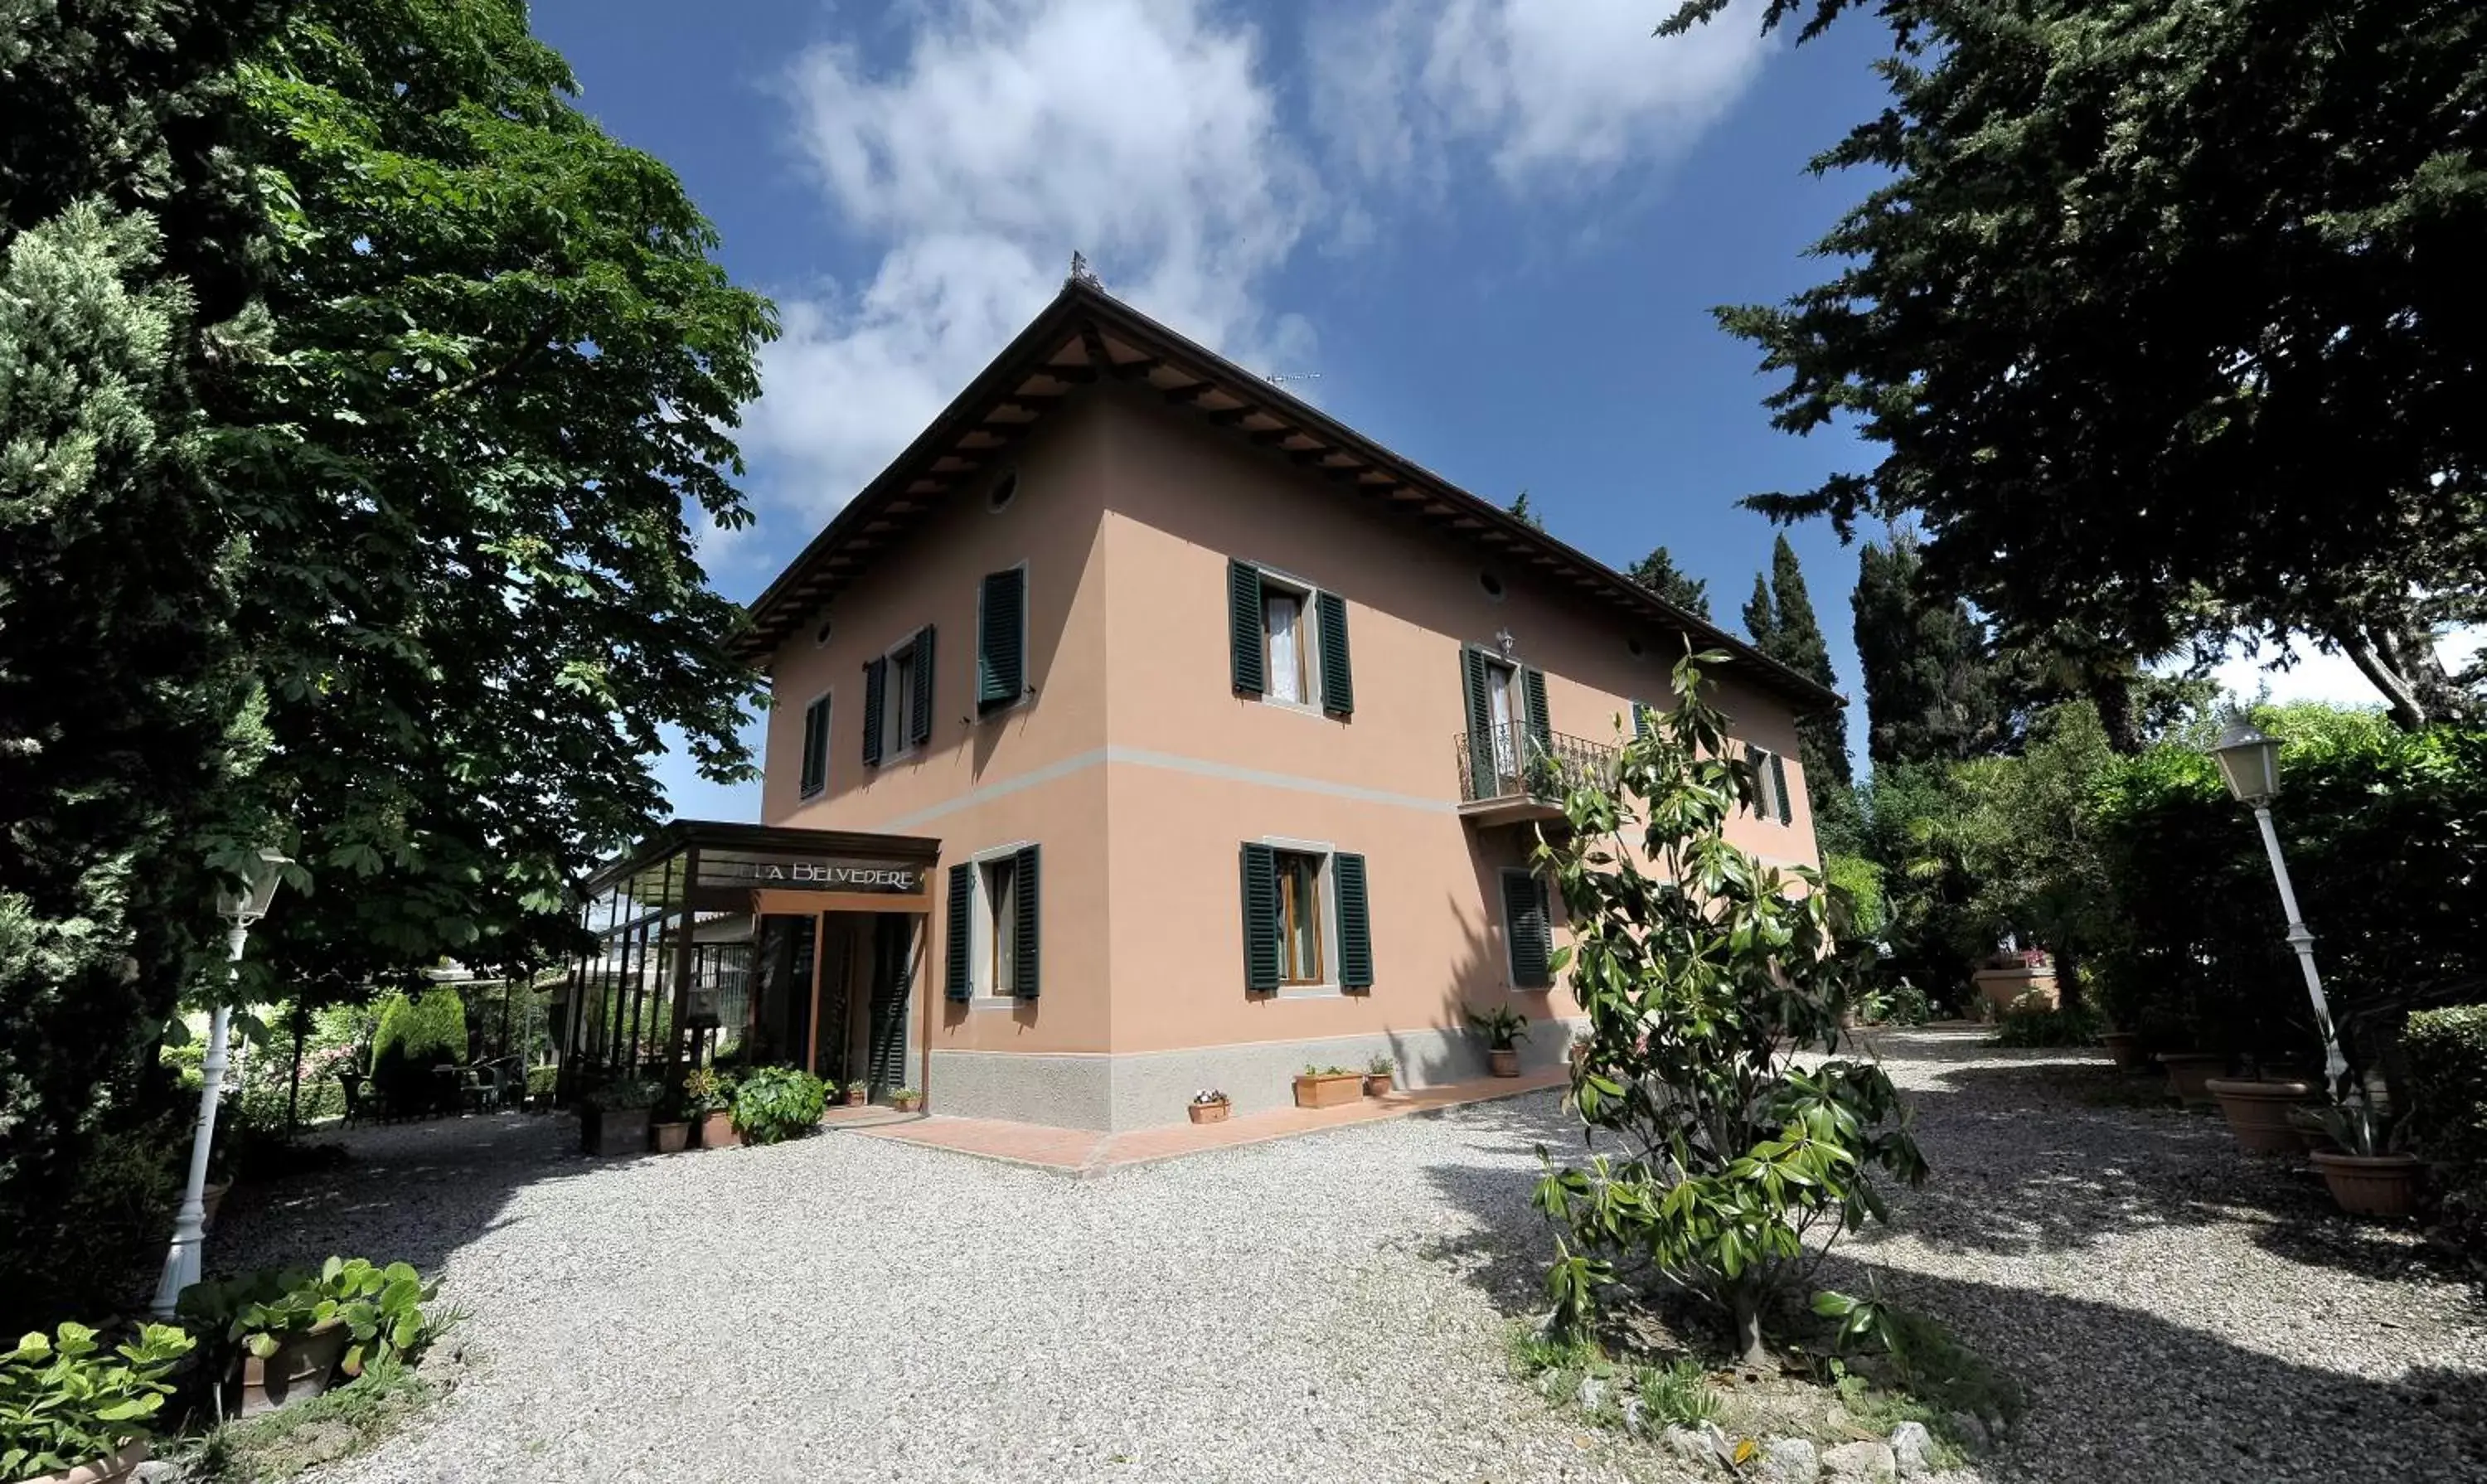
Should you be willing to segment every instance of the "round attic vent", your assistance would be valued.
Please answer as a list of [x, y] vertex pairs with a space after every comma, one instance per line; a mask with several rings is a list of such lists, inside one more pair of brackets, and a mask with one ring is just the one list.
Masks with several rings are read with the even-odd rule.
[[988, 495], [988, 507], [991, 512], [999, 513], [1008, 507], [1015, 499], [1018, 490], [1018, 475], [1012, 470], [1004, 473]]
[[1479, 571], [1478, 579], [1481, 588], [1489, 598], [1498, 602], [1504, 597], [1504, 587], [1500, 578], [1491, 571]]

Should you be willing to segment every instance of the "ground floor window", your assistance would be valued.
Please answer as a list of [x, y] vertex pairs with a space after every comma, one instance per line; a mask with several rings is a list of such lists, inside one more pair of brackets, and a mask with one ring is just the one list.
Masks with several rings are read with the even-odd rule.
[[1278, 884], [1281, 966], [1280, 984], [1286, 988], [1319, 985], [1327, 980], [1323, 932], [1322, 891], [1325, 856], [1301, 852], [1282, 850], [1273, 853]]

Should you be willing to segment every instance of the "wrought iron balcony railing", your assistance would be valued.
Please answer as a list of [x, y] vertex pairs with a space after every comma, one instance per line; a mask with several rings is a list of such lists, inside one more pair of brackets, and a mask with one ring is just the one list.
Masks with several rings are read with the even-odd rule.
[[1610, 786], [1619, 757], [1617, 748], [1558, 733], [1536, 733], [1518, 722], [1457, 735], [1457, 752], [1462, 802], [1521, 798], [1558, 804], [1572, 789], [1585, 785]]

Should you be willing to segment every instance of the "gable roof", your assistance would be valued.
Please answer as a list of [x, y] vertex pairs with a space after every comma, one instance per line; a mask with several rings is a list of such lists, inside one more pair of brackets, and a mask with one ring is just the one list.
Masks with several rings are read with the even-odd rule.
[[760, 661], [964, 486], [978, 481], [1053, 409], [1103, 378], [1128, 382], [1334, 483], [1340, 497], [1382, 506], [1525, 569], [1540, 582], [1655, 628], [1676, 630], [1731, 656], [1730, 668], [1806, 713], [1840, 706], [1844, 698], [1696, 615], [1686, 612], [1617, 572], [1346, 427], [1290, 393], [1132, 309], [1085, 279], [1075, 277], [917, 437], [821, 531], [755, 601], [739, 653]]

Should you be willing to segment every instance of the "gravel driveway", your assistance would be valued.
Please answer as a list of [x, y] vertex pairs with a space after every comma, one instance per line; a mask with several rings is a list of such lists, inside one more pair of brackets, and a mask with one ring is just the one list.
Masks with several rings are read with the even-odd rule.
[[[1507, 1317], [1530, 1307], [1544, 1229], [1524, 1203], [1539, 1143], [1564, 1137], [1553, 1098], [1538, 1096], [1230, 1151], [1083, 1181], [837, 1133], [776, 1148], [600, 1163], [570, 1155], [571, 1122], [511, 1115], [357, 1133], [354, 1167], [235, 1202], [210, 1252], [220, 1266], [357, 1252], [443, 1266], [476, 1363], [470, 1379], [416, 1428], [322, 1480], [738, 1480], [1492, 1481], [1675, 1480], [1684, 1476], [1646, 1447], [1575, 1427], [1509, 1376], [1502, 1349]], [[1955, 1034], [1887, 1036], [1895, 1075], [1915, 1091], [1936, 1183], [1902, 1205], [1899, 1234], [1853, 1249], [1894, 1291], [1936, 1312], [2029, 1384], [2034, 1407], [1986, 1480], [2473, 1479], [2487, 1476], [2487, 1327], [2461, 1290], [2415, 1267], [2411, 1244], [2336, 1220], [2286, 1166], [2249, 1166], [2204, 1116], [2086, 1106], [2055, 1086], [2113, 1087], [2093, 1057], [1993, 1051]]]

